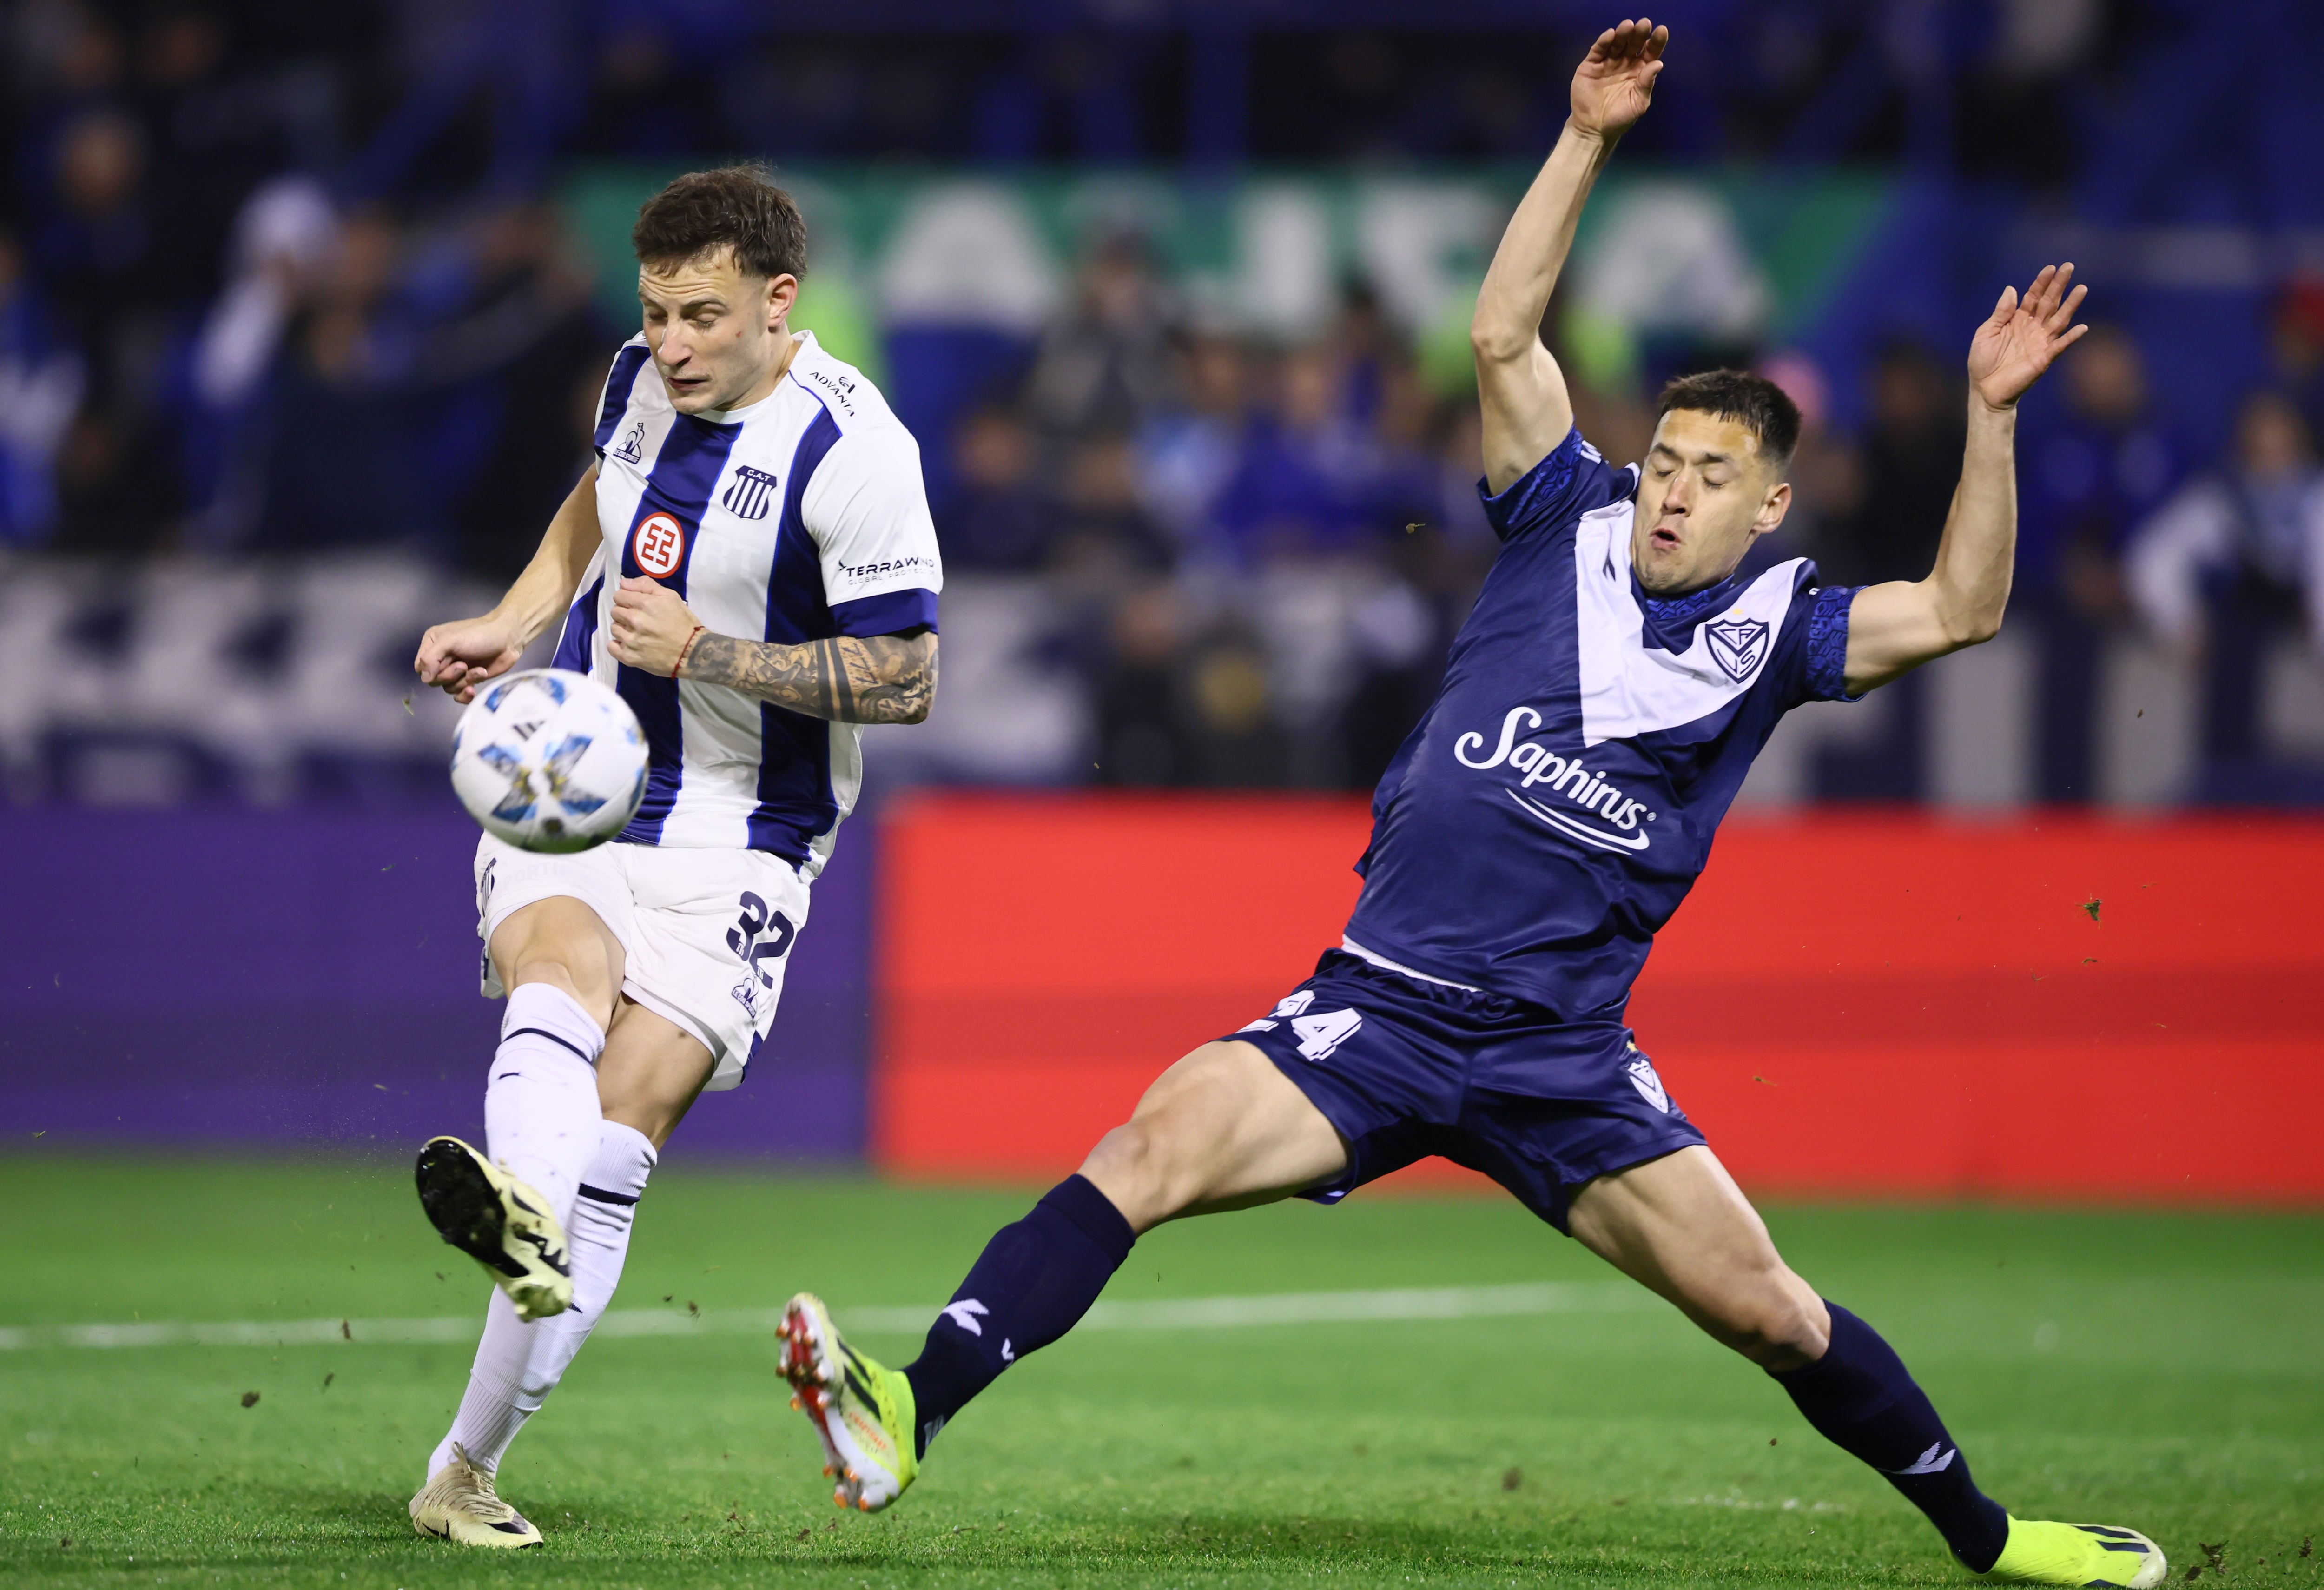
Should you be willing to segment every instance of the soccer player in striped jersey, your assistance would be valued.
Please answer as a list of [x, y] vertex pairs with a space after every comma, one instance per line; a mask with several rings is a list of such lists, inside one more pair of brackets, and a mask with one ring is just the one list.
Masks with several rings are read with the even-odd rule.
[[561, 618], [555, 662], [611, 684], [635, 711], [651, 753], [643, 802], [616, 841], [578, 855], [533, 855], [484, 836], [475, 860], [484, 994], [508, 1001], [485, 1090], [486, 1151], [442, 1136], [423, 1149], [417, 1175], [427, 1216], [498, 1282], [466, 1394], [410, 1511], [420, 1531], [484, 1547], [535, 1545], [540, 1533], [497, 1495], [493, 1477], [508, 1442], [556, 1384], [619, 1283], [634, 1207], [662, 1147], [701, 1091], [734, 1087], [772, 1022], [788, 956], [808, 917], [810, 888], [859, 792], [861, 724], [920, 722], [936, 691], [940, 564], [914, 440], [864, 375], [788, 324], [805, 260], [805, 225], [792, 199], [754, 167], [682, 176], [641, 208], [634, 231], [643, 329], [617, 354], [600, 403], [595, 460], [552, 521], [535, 558], [491, 614], [430, 628], [415, 660], [420, 679], [466, 701]]
[[1587, 194], [1619, 134], [1646, 109], [1668, 33], [1641, 20], [1606, 32], [1574, 75], [1567, 127], [1509, 224], [1480, 294], [1471, 330], [1482, 410], [1485, 510], [1504, 546], [1452, 649], [1439, 696], [1381, 780], [1360, 899], [1341, 945], [1268, 1012], [1180, 1059], [1072, 1176], [991, 1239], [907, 1367], [892, 1370], [847, 1347], [820, 1299], [801, 1293], [784, 1318], [785, 1367], [838, 1475], [840, 1502], [875, 1510], [900, 1494], [944, 1425], [1015, 1361], [1070, 1330], [1143, 1232], [1166, 1220], [1298, 1196], [1326, 1202], [1432, 1152], [1477, 1169], [1774, 1377], [1819, 1433], [1886, 1475], [1970, 1569], [2006, 1583], [2149, 1586], [2164, 1576], [2163, 1553], [2133, 1530], [2013, 1519], [1981, 1490], [1932, 1403], [1875, 1329], [1787, 1269], [1758, 1217], [1666, 1089], [1625, 1022], [1630, 982], [1708, 857], [1712, 837], [1752, 761], [1784, 712], [1810, 699], [1849, 699], [1997, 631], [2008, 592], [2015, 534], [2013, 432], [2016, 401], [2079, 335], [2070, 268], [2043, 270], [2022, 299], [2006, 290], [1969, 345], [1969, 440], [1954, 504], [1929, 578], [1852, 589], [1823, 586], [1804, 559], [1738, 573], [1748, 549], [1784, 518], [1799, 412], [1772, 383], [1731, 370], [1685, 378], [1668, 387], [1645, 466], [1614, 469], [1579, 436], [1565, 382], [1537, 333]]

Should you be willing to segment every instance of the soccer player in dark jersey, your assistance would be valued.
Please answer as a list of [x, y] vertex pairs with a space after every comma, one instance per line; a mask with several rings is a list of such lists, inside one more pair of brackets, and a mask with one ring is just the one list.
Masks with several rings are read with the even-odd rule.
[[1174, 1064], [1071, 1177], [992, 1238], [908, 1366], [891, 1371], [844, 1345], [820, 1299], [795, 1298], [782, 1322], [784, 1369], [821, 1437], [842, 1503], [876, 1511], [901, 1493], [944, 1424], [1015, 1360], [1061, 1336], [1081, 1317], [1141, 1234], [1162, 1221], [1299, 1196], [1327, 1202], [1429, 1153], [1476, 1169], [1775, 1378], [1818, 1432], [1878, 1470], [1929, 1518], [1968, 1568], [2005, 1583], [2152, 1586], [2165, 1575], [2163, 1552], [2135, 1530], [2015, 1520], [1984, 1493], [1931, 1403], [1874, 1327], [1824, 1298], [1784, 1264], [1756, 1213], [1664, 1086], [1623, 1021], [1632, 979], [1705, 862], [1716, 826], [1781, 715], [1808, 699], [1849, 699], [1997, 631], [2010, 585], [2015, 532], [2013, 436], [2017, 400], [2081, 331], [2070, 267], [2043, 269], [2023, 296], [2006, 289], [1970, 345], [1968, 438], [1960, 484], [1929, 577], [1857, 589], [1823, 586], [1802, 559], [1739, 578], [1745, 552], [1784, 518], [1798, 411], [1770, 382], [1729, 370], [1673, 382], [1642, 467], [1611, 468], [1574, 429], [1567, 386], [1536, 333], [1588, 192], [1621, 133], [1646, 110], [1668, 34], [1643, 20], [1602, 33], [1572, 79], [1571, 120], [1509, 224], [1480, 292], [1471, 331], [1482, 403], [1485, 508], [1504, 545], [1450, 656], [1441, 692], [1379, 783], [1360, 897], [1342, 942], [1268, 1013]]

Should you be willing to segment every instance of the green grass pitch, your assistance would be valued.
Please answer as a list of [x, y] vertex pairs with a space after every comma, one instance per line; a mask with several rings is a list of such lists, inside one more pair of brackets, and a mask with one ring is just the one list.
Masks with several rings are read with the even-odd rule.
[[[774, 1375], [771, 1340], [735, 1332], [597, 1339], [509, 1456], [503, 1488], [548, 1534], [548, 1549], [511, 1558], [416, 1539], [403, 1508], [464, 1382], [468, 1343], [74, 1347], [32, 1331], [0, 1354], [0, 1578], [31, 1585], [1587, 1585], [1966, 1584], [1929, 1529], [1877, 1478], [1812, 1436], [1774, 1385], [1650, 1300], [1639, 1307], [1512, 1317], [1086, 1332], [1026, 1361], [944, 1433], [917, 1488], [886, 1516], [844, 1516], [831, 1506], [811, 1435]], [[2216, 1547], [2229, 1582], [2301, 1586], [2324, 1578], [2302, 1538], [2324, 1533], [2324, 1217], [2295, 1216], [1775, 1206], [1769, 1220], [1794, 1266], [1887, 1333], [1932, 1392], [1988, 1488], [2021, 1514], [2137, 1525], [2166, 1545], [2176, 1585]], [[0, 1161], [0, 1326], [477, 1315], [484, 1287], [473, 1266], [425, 1231], [401, 1165], [69, 1160], [30, 1151]], [[852, 1179], [779, 1179], [688, 1169], [679, 1159], [645, 1200], [621, 1307], [697, 1307], [711, 1322], [813, 1285], [838, 1309], [941, 1301], [990, 1231], [1027, 1206], [1025, 1194], [891, 1188]], [[1599, 1263], [1505, 1201], [1362, 1197], [1334, 1211], [1298, 1204], [1170, 1226], [1140, 1242], [1109, 1299], [1608, 1280]], [[883, 1334], [868, 1349], [908, 1357], [914, 1337]]]

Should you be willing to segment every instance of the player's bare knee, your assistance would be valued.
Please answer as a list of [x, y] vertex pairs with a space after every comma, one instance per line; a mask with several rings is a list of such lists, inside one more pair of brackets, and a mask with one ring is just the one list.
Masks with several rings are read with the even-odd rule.
[[1176, 1212], [1169, 1206], [1166, 1178], [1161, 1172], [1160, 1157], [1148, 1123], [1137, 1117], [1104, 1133], [1084, 1161], [1079, 1172], [1113, 1203], [1134, 1229], [1142, 1232]]
[[490, 950], [502, 985], [511, 990], [528, 984], [542, 984], [558, 988], [579, 1003], [601, 1027], [610, 1030], [621, 979], [618, 968], [609, 964], [604, 945], [594, 935], [553, 930], [555, 924], [521, 924], [515, 918], [494, 936]]
[[530, 984], [543, 984], [558, 988], [581, 1006], [602, 1029], [610, 1028], [613, 1009], [615, 987], [607, 978], [604, 968], [579, 965], [559, 956], [533, 954], [500, 965], [499, 971], [503, 986], [511, 990]]
[[1105, 1193], [1136, 1230], [1142, 1232], [1193, 1207], [1210, 1195], [1213, 1171], [1213, 1154], [1219, 1134], [1204, 1126], [1182, 1100], [1156, 1108], [1151, 1094], [1131, 1120], [1110, 1131], [1099, 1142], [1082, 1168], [1082, 1174]]
[[1729, 1301], [1714, 1333], [1752, 1363], [1775, 1373], [1801, 1368], [1821, 1357], [1829, 1345], [1829, 1313], [1812, 1290], [1785, 1269], [1757, 1277]]

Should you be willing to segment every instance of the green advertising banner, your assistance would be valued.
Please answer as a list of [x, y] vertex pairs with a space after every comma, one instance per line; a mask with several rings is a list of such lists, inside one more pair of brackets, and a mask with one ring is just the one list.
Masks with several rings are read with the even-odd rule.
[[[1229, 180], [1202, 181], [1176, 172], [1065, 171], [1017, 174], [816, 165], [781, 171], [809, 219], [812, 263], [795, 321], [879, 379], [878, 330], [894, 325], [968, 325], [1032, 334], [1067, 300], [1074, 263], [1098, 236], [1124, 230], [1141, 236], [1198, 323], [1290, 343], [1320, 332], [1350, 281], [1365, 281], [1449, 380], [1465, 379], [1467, 311], [1496, 238], [1531, 171], [1509, 167], [1396, 171], [1253, 170]], [[1877, 175], [1628, 170], [1600, 184], [1576, 245], [1570, 314], [1583, 358], [1620, 363], [1641, 338], [1673, 333], [1734, 342], [1781, 342], [1814, 313], [1887, 210], [1892, 185]], [[595, 164], [569, 171], [560, 198], [593, 262], [606, 312], [624, 321], [634, 314], [634, 268], [627, 236], [638, 206], [674, 173], [674, 167]]]

